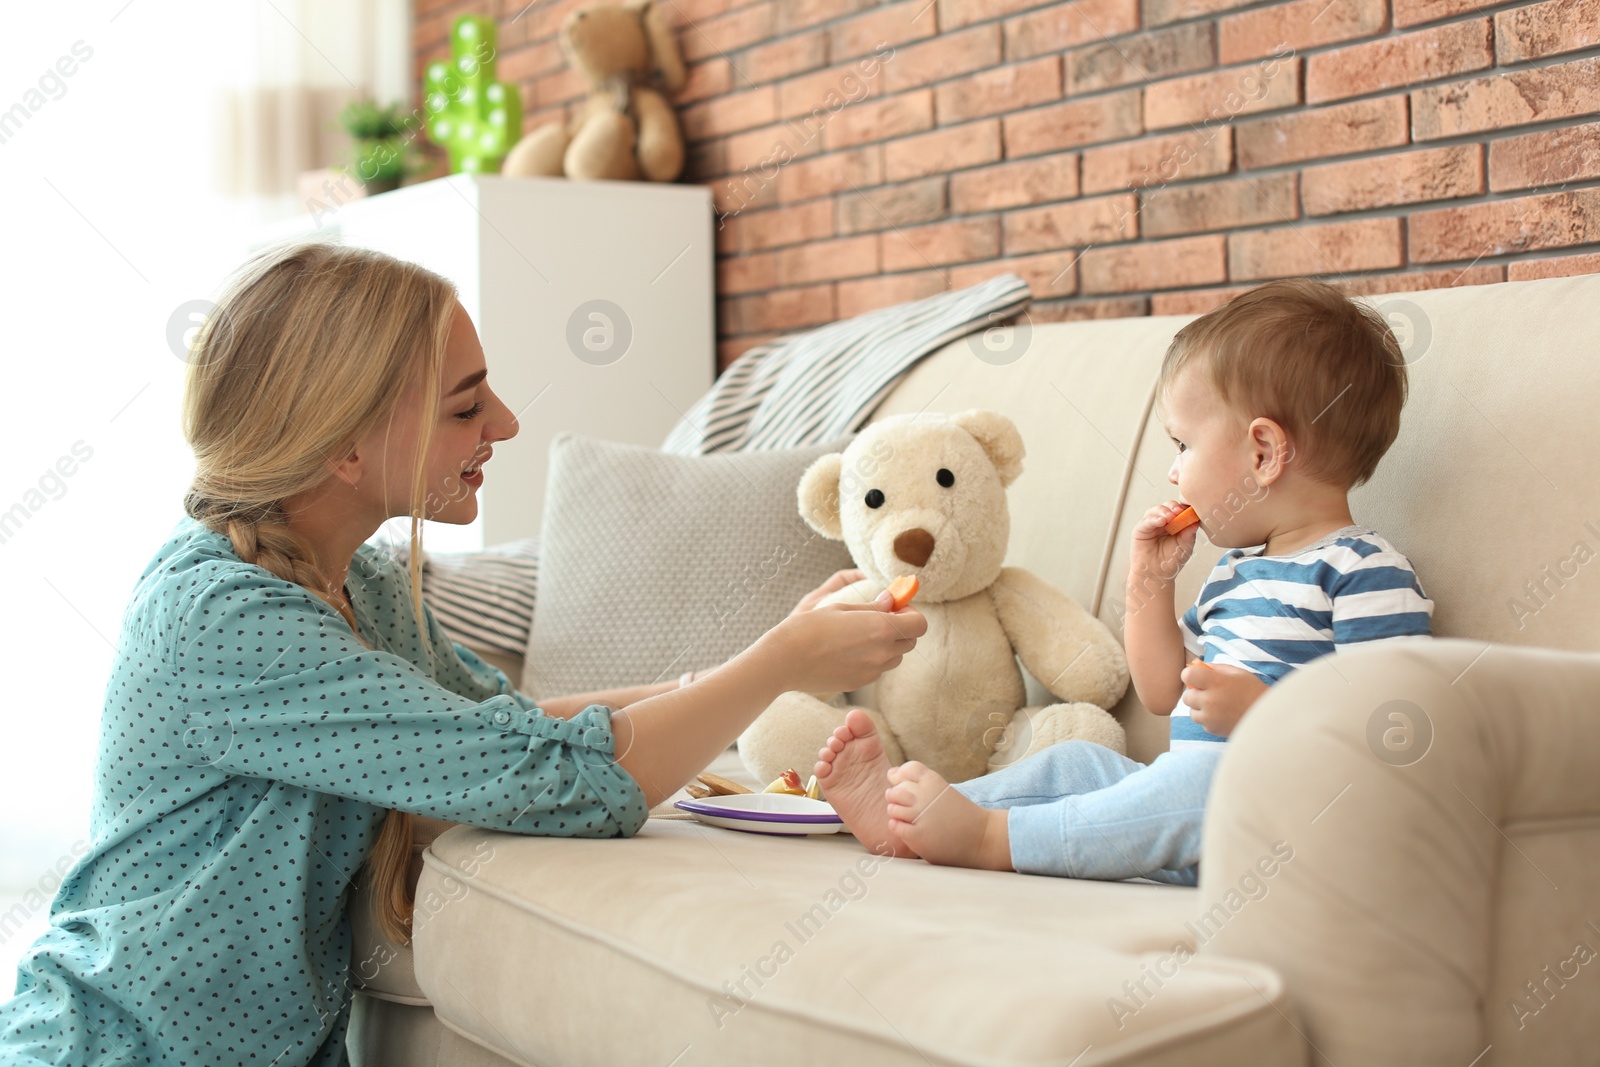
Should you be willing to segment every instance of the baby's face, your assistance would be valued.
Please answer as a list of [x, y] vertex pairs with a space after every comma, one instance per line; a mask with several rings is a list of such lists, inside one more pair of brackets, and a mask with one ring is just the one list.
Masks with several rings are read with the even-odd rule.
[[1249, 420], [1226, 405], [1211, 386], [1198, 360], [1191, 360], [1177, 373], [1164, 396], [1161, 413], [1166, 431], [1178, 450], [1168, 474], [1169, 481], [1177, 487], [1179, 499], [1195, 508], [1208, 541], [1219, 547], [1245, 547], [1265, 543], [1269, 529], [1263, 509], [1253, 506], [1264, 500], [1270, 490], [1255, 479], [1255, 454], [1248, 431]]

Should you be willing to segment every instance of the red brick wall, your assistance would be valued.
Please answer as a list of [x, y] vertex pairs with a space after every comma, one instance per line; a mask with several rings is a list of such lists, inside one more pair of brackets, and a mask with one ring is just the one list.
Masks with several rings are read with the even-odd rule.
[[[1321, 274], [1360, 294], [1600, 270], [1600, 0], [1488, 4], [1475, 0], [1076, 0], [1045, 4], [1025, 0], [663, 0], [690, 66], [689, 83], [676, 99], [691, 153], [684, 180], [712, 185], [718, 205], [718, 324], [722, 364], [763, 339], [1016, 270], [1034, 289], [1033, 320], [1201, 312], [1264, 278]], [[542, 0], [499, 7], [501, 76], [522, 84], [528, 129], [566, 116], [585, 90], [554, 42], [561, 17], [586, 0]], [[444, 55], [449, 20], [484, 5], [416, 0], [416, 67]]]

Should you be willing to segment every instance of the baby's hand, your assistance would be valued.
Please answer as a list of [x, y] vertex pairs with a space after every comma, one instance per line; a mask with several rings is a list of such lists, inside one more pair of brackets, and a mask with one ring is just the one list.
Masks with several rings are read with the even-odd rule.
[[1187, 688], [1182, 699], [1192, 710], [1194, 721], [1208, 732], [1219, 737], [1228, 737], [1249, 708], [1268, 688], [1253, 671], [1222, 664], [1209, 664], [1198, 660], [1192, 662], [1181, 672], [1180, 679]]
[[1142, 585], [1152, 581], [1169, 582], [1175, 579], [1178, 573], [1191, 557], [1200, 527], [1198, 523], [1191, 525], [1175, 534], [1166, 533], [1166, 524], [1187, 506], [1180, 501], [1170, 500], [1151, 508], [1136, 523], [1133, 529], [1129, 583]]

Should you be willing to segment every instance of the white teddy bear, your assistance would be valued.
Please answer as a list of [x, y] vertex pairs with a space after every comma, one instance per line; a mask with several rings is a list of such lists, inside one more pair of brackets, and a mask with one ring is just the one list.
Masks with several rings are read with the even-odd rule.
[[[968, 780], [1061, 740], [1084, 739], [1125, 752], [1124, 730], [1107, 711], [1126, 691], [1129, 679], [1124, 652], [1112, 633], [1066, 594], [1027, 570], [1002, 566], [1010, 536], [1005, 488], [1020, 474], [1024, 448], [1015, 424], [997, 412], [974, 410], [951, 415], [928, 413], [887, 417], [863, 430], [844, 452], [823, 456], [804, 472], [798, 490], [801, 516], [820, 535], [845, 542], [865, 578], [828, 598], [870, 603], [895, 578], [914, 574], [921, 586], [914, 605], [928, 619], [928, 632], [899, 665], [845, 705], [840, 694], [784, 693], [739, 738], [740, 757], [759, 782], [771, 781], [789, 767], [808, 775], [819, 749], [850, 706], [864, 707], [876, 723], [889, 762], [918, 759], [951, 781]], [[1043, 707], [1023, 707], [1026, 685], [1017, 659], [1062, 703]]]

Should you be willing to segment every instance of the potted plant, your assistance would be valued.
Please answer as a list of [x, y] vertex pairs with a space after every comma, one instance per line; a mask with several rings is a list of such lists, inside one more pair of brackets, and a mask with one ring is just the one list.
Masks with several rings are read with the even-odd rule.
[[416, 133], [402, 114], [398, 103], [380, 107], [368, 98], [350, 101], [339, 115], [339, 121], [352, 138], [351, 161], [344, 169], [358, 181], [369, 195], [389, 191], [398, 187], [402, 179], [418, 170], [412, 142]]

